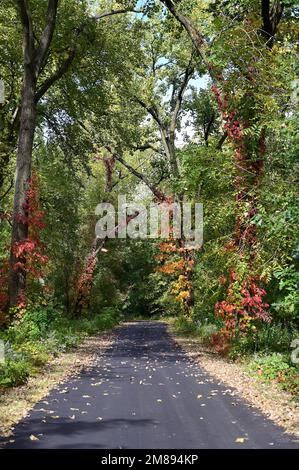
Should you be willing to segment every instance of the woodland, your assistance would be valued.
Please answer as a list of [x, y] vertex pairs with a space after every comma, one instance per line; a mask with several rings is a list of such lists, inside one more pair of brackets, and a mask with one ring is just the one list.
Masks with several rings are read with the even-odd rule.
[[[265, 380], [274, 380], [284, 389], [299, 396], [299, 367], [295, 352], [299, 345], [299, 216], [298, 193], [299, 169], [298, 68], [298, 4], [293, 0], [0, 0], [0, 338], [4, 345], [5, 360], [0, 363], [0, 389], [21, 385], [54, 356], [75, 346], [87, 336], [103, 331], [131, 318], [171, 319], [182, 334], [195, 336], [229, 360], [248, 360], [251, 370]], [[149, 207], [151, 203], [203, 203], [203, 246], [191, 250], [184, 239], [99, 238], [95, 235], [96, 207], [101, 201], [116, 205], [119, 194]]]

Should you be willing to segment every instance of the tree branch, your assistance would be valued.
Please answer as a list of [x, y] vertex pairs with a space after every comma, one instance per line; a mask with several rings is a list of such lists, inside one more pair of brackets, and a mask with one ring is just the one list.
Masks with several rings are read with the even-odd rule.
[[18, 0], [20, 15], [23, 28], [24, 53], [24, 60], [26, 65], [33, 65], [34, 55], [35, 50], [34, 47], [34, 37], [32, 23], [31, 16], [27, 0]]
[[35, 102], [37, 103], [53, 84], [57, 81], [66, 73], [74, 59], [76, 54], [76, 49], [72, 47], [69, 51], [69, 54], [67, 58], [61, 65], [54, 74], [44, 81], [42, 85], [38, 88], [37, 93], [36, 91]]
[[154, 144], [148, 143], [143, 145], [137, 146], [133, 146], [134, 151], [135, 150], [144, 151], [150, 149], [157, 153], [160, 153], [160, 150], [153, 145]]
[[159, 111], [156, 105], [148, 106], [139, 98], [137, 97], [133, 99], [142, 106], [153, 118], [157, 123], [161, 129], [164, 129], [165, 127], [160, 115]]
[[222, 146], [227, 138], [228, 137], [228, 133], [226, 132], [225, 132], [220, 139], [217, 144], [216, 147], [217, 150], [221, 150]]
[[123, 165], [135, 176], [143, 182], [145, 183], [157, 199], [162, 202], [166, 199], [165, 195], [156, 187], [143, 175], [135, 169], [129, 164], [120, 156], [115, 152], [114, 153], [110, 146], [105, 146], [106, 150], [114, 156], [116, 160], [120, 162]]
[[129, 12], [140, 13], [144, 13], [144, 11], [142, 10], [137, 10], [130, 8], [128, 8], [126, 9], [112, 10], [106, 11], [97, 15], [94, 16], [93, 19], [97, 20], [101, 19], [105, 17], [113, 16], [114, 15], [121, 14]]
[[207, 147], [208, 147], [209, 143], [208, 141], [211, 128], [214, 122], [215, 118], [215, 111], [213, 110], [209, 121], [207, 127], [204, 131], [204, 139]]
[[194, 26], [190, 20], [185, 16], [181, 13], [177, 11], [174, 4], [172, 0], [160, 0], [183, 27], [188, 33], [191, 39], [196, 50], [209, 70], [210, 68], [204, 49], [207, 44], [205, 39], [202, 33], [196, 28]]
[[193, 53], [188, 64], [188, 65], [185, 71], [183, 80], [179, 88], [179, 89], [176, 100], [175, 101], [174, 107], [171, 119], [170, 130], [171, 132], [175, 132], [176, 124], [179, 112], [180, 112], [183, 98], [183, 96], [189, 81], [191, 78], [194, 72], [194, 66], [192, 65]]
[[4, 199], [6, 197], [13, 187], [14, 183], [14, 181], [12, 180], [9, 187], [4, 194], [0, 196], [0, 200]]
[[48, 3], [45, 25], [41, 38], [39, 47], [36, 51], [36, 57], [35, 64], [36, 74], [38, 74], [42, 63], [52, 40], [53, 35], [55, 27], [56, 19], [57, 14], [58, 0], [49, 0]]

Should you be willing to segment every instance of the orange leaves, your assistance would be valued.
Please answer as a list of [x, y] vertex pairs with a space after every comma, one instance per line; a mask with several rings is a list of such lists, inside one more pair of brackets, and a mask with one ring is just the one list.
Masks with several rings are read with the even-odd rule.
[[165, 274], [173, 274], [177, 271], [182, 271], [184, 268], [184, 261], [183, 259], [179, 259], [181, 260], [165, 263], [164, 265], [157, 268], [157, 271], [161, 272]]
[[175, 276], [178, 278], [172, 282], [171, 291], [175, 298], [180, 304], [185, 313], [189, 311], [189, 304], [192, 294], [193, 287], [190, 278], [194, 264], [194, 260], [190, 258], [189, 250], [181, 246], [173, 240], [170, 240], [165, 242], [160, 243], [159, 246], [160, 253], [156, 256], [156, 260], [162, 264], [156, 268], [156, 271], [168, 276]]
[[159, 250], [163, 253], [174, 253], [178, 252], [178, 248], [176, 244], [175, 243], [170, 241], [165, 241], [167, 242], [161, 242], [159, 245]]

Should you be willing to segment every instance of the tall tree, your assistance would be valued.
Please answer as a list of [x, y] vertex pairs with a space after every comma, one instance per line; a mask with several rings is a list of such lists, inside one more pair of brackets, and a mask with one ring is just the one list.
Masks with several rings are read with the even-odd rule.
[[131, 6], [114, 10], [109, 10], [90, 16], [85, 3], [81, 4], [80, 21], [72, 30], [67, 47], [64, 51], [64, 59], [53, 69], [47, 70], [56, 23], [58, 8], [58, 0], [48, 0], [46, 12], [38, 10], [40, 17], [45, 17], [42, 26], [34, 18], [32, 7], [29, 0], [18, 0], [18, 6], [23, 32], [23, 74], [22, 93], [20, 105], [20, 120], [16, 167], [13, 215], [12, 226], [9, 289], [9, 306], [16, 305], [20, 296], [24, 292], [26, 283], [26, 249], [22, 245], [28, 236], [28, 224], [26, 220], [26, 196], [31, 175], [32, 153], [36, 123], [37, 105], [52, 86], [67, 73], [76, 56], [78, 48], [78, 41], [89, 24], [110, 16], [134, 10]]

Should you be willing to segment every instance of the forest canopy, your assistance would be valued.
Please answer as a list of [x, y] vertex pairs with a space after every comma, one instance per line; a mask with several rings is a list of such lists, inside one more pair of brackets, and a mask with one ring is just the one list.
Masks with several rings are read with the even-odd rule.
[[[299, 314], [299, 216], [298, 193], [299, 166], [298, 71], [298, 7], [295, 1], [265, 0], [142, 0], [136, 1], [76, 0], [2, 0], [0, 7], [0, 163], [0, 309], [1, 335], [11, 353], [10, 363], [0, 367], [0, 385], [9, 385], [24, 381], [36, 363], [42, 362], [62, 345], [71, 345], [82, 332], [94, 332], [131, 317], [175, 317], [182, 329], [198, 333], [220, 353], [234, 358], [255, 352], [281, 355], [281, 360], [289, 364], [288, 386], [299, 392], [298, 368], [290, 362], [291, 343], [298, 338]], [[185, 238], [97, 238], [95, 231], [97, 205], [102, 202], [116, 205], [119, 194], [147, 207], [153, 203], [182, 206], [184, 202], [203, 205], [203, 245], [196, 249], [189, 249]]]

